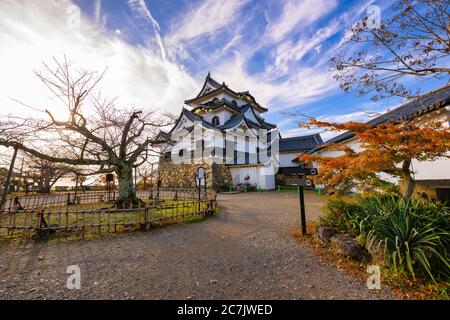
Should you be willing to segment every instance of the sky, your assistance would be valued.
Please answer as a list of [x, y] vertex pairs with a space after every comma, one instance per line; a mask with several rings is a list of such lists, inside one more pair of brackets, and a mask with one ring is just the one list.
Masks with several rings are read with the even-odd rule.
[[[234, 91], [249, 91], [261, 104], [270, 109], [265, 115], [267, 121], [277, 124], [284, 137], [313, 133], [297, 125], [302, 119], [288, 114], [298, 112], [323, 120], [336, 121], [367, 121], [370, 117], [368, 112], [380, 112], [398, 105], [402, 102], [396, 98], [371, 103], [370, 98], [342, 92], [330, 73], [330, 59], [345, 47], [349, 27], [364, 17], [370, 5], [379, 5], [382, 17], [390, 14], [391, 1], [331, 0], [170, 0], [58, 0], [38, 1], [0, 0], [0, 115], [10, 114], [44, 116], [43, 109], [47, 109], [62, 117], [62, 107], [33, 75], [33, 70], [38, 70], [44, 61], [65, 56], [78, 66], [92, 70], [107, 71], [102, 84], [102, 94], [109, 96], [118, 96], [118, 103], [125, 108], [134, 107], [154, 109], [163, 112], [179, 113], [184, 101], [197, 95], [208, 72], [219, 82], [225, 81]], [[425, 92], [434, 88], [436, 83], [423, 84]], [[329, 132], [322, 132], [324, 140], [332, 136]]]

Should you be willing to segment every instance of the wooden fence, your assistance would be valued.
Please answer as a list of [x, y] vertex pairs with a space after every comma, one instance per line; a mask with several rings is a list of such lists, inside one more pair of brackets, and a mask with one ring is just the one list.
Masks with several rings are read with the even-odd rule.
[[14, 237], [19, 236], [30, 237], [57, 236], [55, 237], [99, 233], [122, 232], [140, 230], [146, 230], [166, 224], [185, 222], [194, 218], [214, 214], [217, 204], [215, 192], [195, 189], [155, 189], [153, 190], [140, 191], [136, 194], [143, 202], [138, 206], [133, 206], [117, 208], [114, 204], [116, 193], [100, 192], [72, 193], [61, 193], [43, 196], [21, 197], [12, 197], [0, 213], [0, 237]]

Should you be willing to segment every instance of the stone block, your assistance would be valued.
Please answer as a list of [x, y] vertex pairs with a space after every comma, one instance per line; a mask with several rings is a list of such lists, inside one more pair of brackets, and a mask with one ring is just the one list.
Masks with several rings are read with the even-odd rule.
[[336, 233], [337, 235], [337, 231], [335, 228], [324, 226], [319, 226], [317, 230], [317, 235], [319, 240], [324, 243], [329, 243], [332, 236], [333, 237]]
[[345, 234], [337, 234], [332, 236], [330, 240], [332, 246], [345, 256], [355, 259], [361, 259], [367, 257], [369, 255], [366, 249], [351, 237]]

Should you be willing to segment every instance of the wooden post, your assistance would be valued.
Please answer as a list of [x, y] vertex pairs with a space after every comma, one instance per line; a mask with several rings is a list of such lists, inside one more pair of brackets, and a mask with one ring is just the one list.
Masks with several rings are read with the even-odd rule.
[[198, 204], [198, 209], [197, 214], [199, 214], [201, 210], [200, 194], [201, 192], [200, 180], [199, 179], [198, 192], [198, 196], [197, 200]]
[[75, 190], [74, 199], [74, 203], [76, 203], [76, 201], [78, 194], [78, 190], [79, 176], [77, 172], [76, 175], [76, 181]]
[[15, 147], [12, 159], [10, 165], [7, 175], [5, 183], [4, 190], [0, 203], [0, 210], [3, 210], [4, 206], [6, 202], [6, 197], [9, 192], [10, 183], [13, 172], [14, 166], [18, 151], [18, 149], [19, 148]]
[[136, 191], [137, 188], [137, 166], [134, 166], [134, 187]]
[[306, 235], [307, 230], [306, 229], [306, 221], [305, 212], [304, 195], [304, 191], [302, 186], [299, 186], [300, 203], [301, 225], [301, 229], [302, 235]]

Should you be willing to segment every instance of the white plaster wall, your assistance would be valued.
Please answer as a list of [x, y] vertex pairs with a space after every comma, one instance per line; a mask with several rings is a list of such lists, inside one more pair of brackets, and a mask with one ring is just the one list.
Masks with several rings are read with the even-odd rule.
[[[230, 168], [230, 172], [233, 180], [233, 185], [235, 186], [240, 183], [245, 183], [256, 184], [258, 183], [258, 179], [256, 167], [244, 167], [240, 168]], [[248, 175], [250, 179], [246, 181], [244, 178]]]
[[224, 109], [214, 112], [206, 112], [201, 114], [204, 120], [211, 123], [212, 122], [212, 118], [216, 116], [219, 117], [220, 123], [220, 125], [224, 124], [227, 121], [232, 117], [233, 113], [227, 110], [222, 110]]
[[[275, 188], [275, 181], [273, 172], [273, 168], [271, 166], [265, 167], [257, 166], [259, 167], [242, 167], [238, 168], [234, 167], [230, 167], [230, 171], [233, 181], [233, 186], [237, 186], [240, 183], [245, 183], [247, 182], [254, 185], [258, 186], [262, 189], [266, 190], [270, 190]], [[249, 175], [250, 179], [246, 181], [245, 179], [246, 175]]]
[[412, 163], [412, 169], [414, 173], [414, 178], [417, 180], [442, 179], [450, 179], [450, 159], [442, 158], [434, 161], [425, 161], [421, 162], [414, 160]]
[[[420, 162], [416, 160], [412, 161], [412, 169], [414, 173], [414, 178], [417, 180], [446, 179], [450, 179], [450, 159], [446, 158], [440, 158], [434, 161], [424, 161]], [[436, 112], [424, 117], [419, 117], [417, 120], [419, 123], [433, 121], [438, 121], [442, 123], [445, 128], [450, 128], [450, 107], [446, 107], [444, 111]]]
[[279, 157], [279, 166], [282, 167], [290, 167], [297, 166], [291, 161], [293, 160], [299, 155], [298, 153], [294, 153], [282, 154], [280, 152]]
[[258, 183], [261, 189], [270, 190], [274, 189], [275, 187], [275, 174], [274, 169], [272, 165], [268, 165], [266, 166], [257, 168], [258, 174]]

